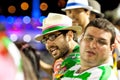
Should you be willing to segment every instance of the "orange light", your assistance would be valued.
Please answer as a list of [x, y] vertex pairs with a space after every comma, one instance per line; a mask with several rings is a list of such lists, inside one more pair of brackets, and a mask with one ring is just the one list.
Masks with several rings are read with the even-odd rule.
[[30, 5], [26, 2], [22, 2], [21, 5], [21, 9], [24, 10], [28, 10], [29, 6]]
[[64, 7], [66, 3], [65, 0], [58, 0], [58, 6], [60, 7]]
[[43, 1], [40, 5], [40, 9], [43, 11], [46, 11], [48, 7], [48, 4], [44, 2]]
[[15, 6], [12, 5], [8, 7], [8, 12], [12, 14], [16, 12], [16, 10]]

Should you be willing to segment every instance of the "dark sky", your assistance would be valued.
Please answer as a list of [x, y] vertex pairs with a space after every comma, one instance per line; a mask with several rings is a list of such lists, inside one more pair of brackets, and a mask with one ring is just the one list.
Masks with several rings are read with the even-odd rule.
[[[17, 6], [17, 10], [15, 14], [12, 15], [14, 15], [18, 15], [16, 16], [23, 15], [30, 15], [31, 14], [32, 6], [32, 0], [0, 0], [0, 14], [9, 15], [11, 15], [11, 14], [8, 13], [7, 10], [8, 5], [11, 5], [12, 4]], [[120, 0], [96, 0], [101, 4], [101, 8], [102, 12], [105, 12], [107, 10], [112, 10], [116, 8], [120, 2]], [[45, 1], [49, 4], [49, 7], [47, 11], [42, 13], [46, 15], [48, 12], [55, 12], [62, 13], [61, 8], [60, 9], [57, 5], [57, 1], [59, 0], [40, 0], [40, 2]], [[21, 9], [20, 11], [20, 6], [19, 6], [22, 1], [26, 1], [30, 3], [30, 7], [28, 11], [24, 11], [24, 13]], [[64, 0], [66, 1], [68, 0]]]
[[101, 5], [102, 12], [105, 12], [107, 10], [112, 10], [116, 8], [120, 2], [120, 0], [97, 0]]

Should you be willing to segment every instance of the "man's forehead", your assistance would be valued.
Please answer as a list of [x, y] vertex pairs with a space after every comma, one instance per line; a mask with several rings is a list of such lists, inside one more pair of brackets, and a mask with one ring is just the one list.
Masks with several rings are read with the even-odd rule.
[[113, 35], [109, 32], [105, 31], [105, 30], [94, 27], [88, 27], [85, 32], [85, 35], [90, 35], [98, 37], [102, 37], [107, 38], [112, 36]]

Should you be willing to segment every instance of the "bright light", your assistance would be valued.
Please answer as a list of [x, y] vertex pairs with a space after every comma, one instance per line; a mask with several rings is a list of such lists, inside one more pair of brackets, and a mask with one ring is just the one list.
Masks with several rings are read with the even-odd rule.
[[47, 18], [45, 16], [41, 16], [39, 19], [39, 23], [40, 21], [42, 23], [44, 18]]
[[42, 2], [40, 5], [40, 8], [42, 11], [46, 11], [48, 8], [48, 4], [46, 2]]
[[5, 16], [2, 16], [1, 14], [0, 18], [0, 22], [4, 22], [6, 20]]
[[12, 34], [11, 33], [10, 38], [13, 42], [17, 41], [18, 37], [16, 34]]
[[31, 22], [31, 18], [28, 16], [26, 16], [23, 18], [23, 22], [26, 24], [30, 23]]
[[12, 24], [14, 22], [14, 18], [12, 16], [8, 16], [7, 18], [7, 22], [10, 24]]
[[21, 5], [21, 9], [24, 10], [28, 10], [29, 6], [30, 5], [26, 2], [23, 2]]
[[12, 14], [16, 12], [16, 7], [12, 5], [8, 7], [8, 12]]
[[31, 40], [31, 36], [28, 34], [26, 34], [25, 36], [24, 34], [23, 41], [28, 42], [32, 41]]

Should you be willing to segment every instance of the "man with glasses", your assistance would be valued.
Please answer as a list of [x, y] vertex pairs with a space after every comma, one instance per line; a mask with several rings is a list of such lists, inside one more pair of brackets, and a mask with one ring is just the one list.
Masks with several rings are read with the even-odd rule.
[[80, 62], [79, 46], [78, 45], [76, 41], [77, 41], [77, 36], [81, 34], [81, 27], [79, 26], [72, 26], [72, 21], [68, 16], [60, 14], [54, 13], [49, 13], [47, 18], [45, 20], [44, 18], [42, 29], [42, 33], [41, 35], [37, 35], [35, 39], [38, 41], [41, 41], [44, 45], [45, 43], [46, 48], [53, 57], [55, 60], [53, 66], [53, 71], [54, 71], [53, 75], [53, 79], [55, 79], [59, 77], [63, 76], [64, 72], [68, 69], [76, 64], [79, 64]]
[[[85, 28], [90, 21], [91, 20], [95, 19], [96, 18], [98, 17], [103, 17], [104, 16], [101, 12], [101, 7], [100, 9], [101, 6], [94, 0], [88, 0], [90, 1], [86, 0], [68, 0], [65, 8], [62, 9], [62, 11], [66, 12], [66, 15], [70, 17], [72, 19], [73, 25], [78, 25], [82, 27], [82, 32], [83, 32]], [[113, 62], [113, 57], [111, 57], [111, 62], [110, 62], [112, 66], [114, 64], [115, 65]], [[95, 15], [94, 16], [94, 19], [92, 16], [94, 12], [94, 14], [97, 13], [96, 14], [96, 17], [95, 16]], [[79, 36], [78, 40], [79, 42], [81, 38], [81, 34], [80, 37]], [[114, 68], [116, 69], [116, 67]], [[116, 70], [114, 71], [116, 72]], [[115, 57], [114, 58], [115, 60]]]
[[79, 44], [80, 44], [80, 58], [81, 64], [77, 65], [74, 66], [67, 70], [64, 74], [61, 79], [59, 78], [58, 80], [118, 80], [115, 73], [114, 74], [113, 65], [112, 67], [110, 63], [109, 65], [109, 61], [112, 55], [112, 53], [114, 49], [115, 43], [114, 43], [116, 35], [115, 33], [114, 26], [114, 25], [107, 20], [105, 19], [99, 18], [95, 18], [97, 19], [92, 20], [86, 27], [83, 33], [82, 38]]

